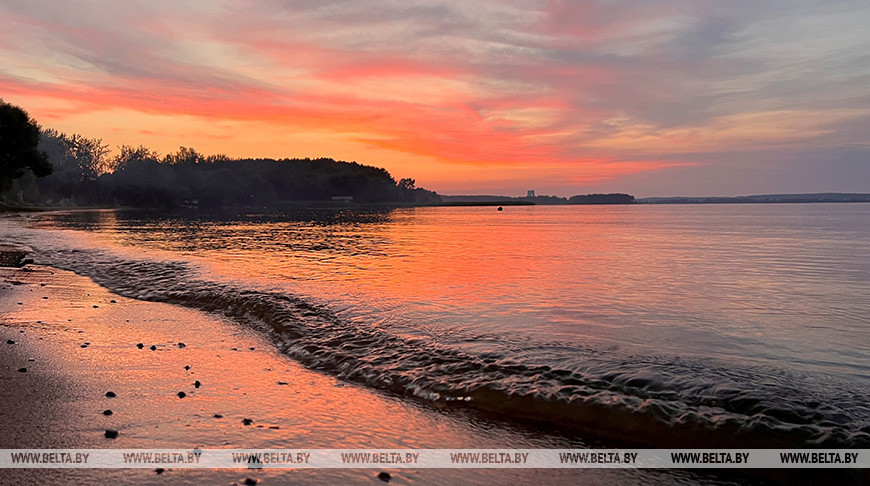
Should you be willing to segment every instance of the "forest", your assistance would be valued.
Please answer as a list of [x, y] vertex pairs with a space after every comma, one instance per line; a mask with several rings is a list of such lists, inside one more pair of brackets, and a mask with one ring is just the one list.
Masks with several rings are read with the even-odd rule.
[[0, 160], [3, 164], [1, 191], [7, 204], [41, 204], [53, 206], [119, 206], [161, 208], [192, 206], [207, 208], [242, 206], [266, 206], [282, 202], [319, 201], [337, 201], [360, 203], [437, 203], [441, 199], [435, 192], [416, 187], [414, 179], [407, 178], [396, 181], [387, 170], [354, 162], [337, 161], [330, 158], [241, 159], [220, 155], [203, 155], [192, 148], [182, 147], [176, 152], [162, 155], [144, 146], [121, 146], [114, 154], [102, 140], [40, 127], [20, 108], [0, 101]]
[[570, 197], [538, 196], [513, 198], [505, 196], [441, 196], [433, 191], [417, 187], [414, 179], [404, 178], [397, 181], [383, 168], [325, 158], [296, 158], [272, 159], [234, 158], [223, 155], [204, 155], [192, 148], [181, 147], [176, 152], [162, 155], [144, 146], [123, 145], [113, 152], [102, 140], [41, 127], [20, 108], [0, 101], [0, 205], [19, 207], [34, 205], [61, 207], [113, 207], [178, 208], [263, 207], [299, 203], [337, 204], [473, 204], [494, 203], [507, 204], [633, 204], [636, 198], [627, 194], [590, 194]]

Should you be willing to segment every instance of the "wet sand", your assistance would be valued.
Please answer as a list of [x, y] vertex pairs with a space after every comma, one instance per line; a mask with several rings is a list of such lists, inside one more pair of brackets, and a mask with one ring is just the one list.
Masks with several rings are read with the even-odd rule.
[[[0, 448], [341, 448], [529, 448], [578, 447], [554, 437], [479, 422], [473, 417], [444, 412], [380, 394], [304, 368], [279, 353], [264, 336], [221, 318], [166, 304], [137, 301], [112, 294], [87, 278], [53, 268], [31, 265], [27, 269], [1, 268], [0, 277]], [[185, 483], [231, 484], [252, 477], [263, 483], [380, 483], [377, 469], [318, 470], [169, 470], [159, 475], [151, 469], [127, 470], [9, 470], [2, 472], [9, 481], [51, 483], [106, 481], [146, 484]], [[515, 482], [545, 484], [583, 481], [590, 484], [669, 482], [681, 477], [654, 471], [586, 470], [386, 470], [392, 475], [391, 484], [480, 484], [503, 478]], [[105, 429], [120, 431], [116, 440], [104, 437]], [[105, 397], [110, 390], [116, 397]]]

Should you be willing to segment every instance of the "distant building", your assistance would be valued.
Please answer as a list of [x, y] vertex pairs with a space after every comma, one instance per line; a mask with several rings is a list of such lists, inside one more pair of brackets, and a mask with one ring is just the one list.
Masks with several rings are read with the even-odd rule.
[[528, 190], [527, 192], [527, 196], [525, 197], [534, 198], [535, 196], [535, 190]]

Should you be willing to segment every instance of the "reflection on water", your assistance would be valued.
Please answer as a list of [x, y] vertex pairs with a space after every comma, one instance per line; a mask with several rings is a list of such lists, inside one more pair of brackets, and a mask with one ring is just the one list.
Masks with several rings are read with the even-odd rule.
[[[475, 208], [427, 208], [369, 211], [305, 210], [284, 213], [183, 211], [156, 213], [136, 211], [75, 212], [36, 216], [37, 227], [88, 230], [50, 242], [44, 237], [29, 241], [54, 263], [94, 275], [108, 287], [139, 297], [175, 302], [225, 314], [277, 333], [284, 351], [304, 363], [376, 387], [403, 390], [430, 399], [467, 401], [508, 414], [522, 414], [530, 405], [570, 421], [600, 406], [616, 407], [674, 427], [684, 423], [722, 424], [795, 434], [795, 440], [867, 443], [870, 327], [870, 237], [868, 205], [791, 205], [626, 206]], [[74, 245], [104, 250], [71, 256]], [[149, 263], [130, 263], [147, 255]]]

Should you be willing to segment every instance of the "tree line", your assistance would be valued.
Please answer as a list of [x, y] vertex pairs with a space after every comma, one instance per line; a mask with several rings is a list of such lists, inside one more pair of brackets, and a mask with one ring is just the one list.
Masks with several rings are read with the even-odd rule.
[[233, 158], [223, 155], [204, 155], [191, 148], [181, 147], [177, 152], [162, 155], [144, 146], [121, 146], [114, 155], [102, 140], [41, 128], [22, 109], [0, 101], [0, 164], [4, 197], [9, 199], [57, 205], [99, 205], [170, 208], [188, 205], [210, 208], [233, 206], [263, 206], [285, 201], [327, 201], [337, 198], [363, 203], [418, 203], [437, 202], [441, 199], [435, 192], [416, 187], [414, 179], [395, 180], [387, 170], [354, 162], [337, 161], [331, 158], [275, 159]]

